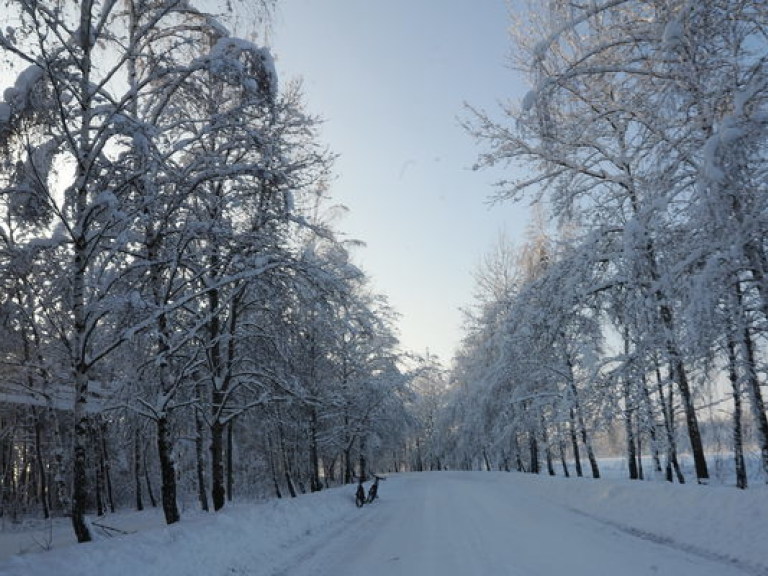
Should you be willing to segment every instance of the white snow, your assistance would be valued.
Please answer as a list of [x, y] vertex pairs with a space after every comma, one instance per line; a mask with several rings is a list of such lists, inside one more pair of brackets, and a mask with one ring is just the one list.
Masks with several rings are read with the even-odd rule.
[[25, 109], [29, 104], [29, 94], [34, 86], [43, 76], [43, 69], [36, 65], [31, 65], [21, 72], [16, 79], [14, 86], [6, 88], [4, 92], [4, 101], [17, 113]]
[[667, 47], [672, 48], [677, 47], [681, 42], [683, 38], [683, 28], [681, 22], [677, 19], [673, 19], [665, 24], [662, 36], [662, 41]]
[[221, 23], [218, 19], [209, 14], [205, 15], [206, 24], [215, 31], [218, 36], [222, 37], [226, 37], [230, 36], [230, 32], [228, 28]]
[[255, 79], [244, 74], [244, 65], [238, 60], [243, 53], [249, 53], [260, 62], [263, 77], [258, 80], [266, 83], [264, 89], [273, 99], [276, 95], [278, 90], [278, 78], [273, 57], [271, 51], [265, 47], [260, 47], [245, 39], [230, 37], [221, 37], [211, 49], [208, 58], [211, 71], [215, 74], [222, 74], [228, 70], [236, 70], [243, 75], [243, 81], [246, 89], [253, 92]]
[[[475, 574], [568, 574], [572, 576], [602, 574], [660, 574], [716, 576], [768, 574], [768, 549], [764, 542], [768, 529], [768, 489], [760, 485], [743, 492], [732, 488], [615, 480], [570, 479], [497, 472], [439, 472], [393, 475], [380, 485], [380, 500], [359, 510], [353, 505], [353, 485], [295, 498], [232, 506], [217, 514], [185, 513], [181, 523], [165, 528], [159, 510], [110, 515], [95, 522], [135, 533], [104, 538], [92, 543], [74, 546], [69, 524], [57, 522], [53, 532], [2, 532], [0, 572], [3, 576], [94, 575], [102, 576], [285, 575], [296, 576], [414, 574], [466, 575]], [[49, 552], [32, 552], [51, 541], [55, 548]]]
[[522, 102], [522, 111], [527, 112], [533, 109], [536, 103], [537, 98], [538, 94], [536, 90], [529, 90], [526, 94]]
[[721, 169], [717, 154], [720, 150], [720, 134], [716, 133], [708, 139], [705, 144], [702, 153], [702, 160], [701, 162], [702, 174], [706, 181], [719, 184], [725, 180], [725, 172]]

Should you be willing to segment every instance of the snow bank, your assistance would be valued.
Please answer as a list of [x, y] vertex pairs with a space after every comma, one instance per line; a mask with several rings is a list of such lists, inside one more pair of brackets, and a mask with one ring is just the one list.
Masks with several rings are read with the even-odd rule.
[[[292, 499], [276, 500], [258, 504], [242, 504], [215, 514], [198, 513], [185, 518], [179, 524], [152, 528], [135, 533], [106, 538], [99, 529], [95, 533], [100, 539], [90, 543], [63, 547], [49, 551], [13, 556], [5, 564], [0, 560], [0, 576], [84, 576], [88, 575], [111, 576], [177, 576], [231, 574], [242, 568], [243, 573], [268, 573], [283, 561], [291, 548], [301, 545], [302, 541], [323, 528], [343, 521], [345, 517], [357, 513], [350, 488], [340, 488]], [[122, 525], [118, 517], [108, 516], [99, 522], [110, 525]], [[145, 513], [154, 522], [159, 520], [158, 510]], [[136, 524], [137, 513], [126, 524]]]
[[725, 486], [675, 485], [664, 482], [653, 482], [576, 478], [569, 479], [518, 475], [515, 481], [542, 498], [637, 534], [645, 534], [655, 540], [668, 541], [680, 546], [710, 553], [720, 557], [740, 561], [768, 574], [768, 552], [764, 540], [768, 532], [768, 486], [756, 486], [744, 491]]

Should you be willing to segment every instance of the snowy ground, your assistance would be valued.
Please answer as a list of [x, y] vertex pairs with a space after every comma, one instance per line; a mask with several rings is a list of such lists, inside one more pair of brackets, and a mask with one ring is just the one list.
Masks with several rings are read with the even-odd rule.
[[[768, 575], [768, 489], [762, 485], [743, 492], [732, 488], [614, 480], [567, 479], [504, 473], [441, 472], [392, 476], [380, 485], [380, 500], [359, 510], [353, 504], [353, 488], [347, 487], [301, 497], [250, 505], [244, 503], [216, 515], [186, 514], [182, 522], [172, 527], [156, 526], [162, 521], [156, 511], [108, 516], [99, 522], [137, 532], [78, 546], [56, 541], [53, 550], [33, 553], [52, 542], [50, 532], [0, 534], [6, 556], [0, 560], [1, 576], [137, 576], [211, 576], [238, 575], [269, 576], [419, 575], [462, 576], [481, 574], [529, 576], [559, 574], [574, 576], [601, 574], [699, 576]], [[65, 525], [62, 537], [71, 542], [70, 528]]]

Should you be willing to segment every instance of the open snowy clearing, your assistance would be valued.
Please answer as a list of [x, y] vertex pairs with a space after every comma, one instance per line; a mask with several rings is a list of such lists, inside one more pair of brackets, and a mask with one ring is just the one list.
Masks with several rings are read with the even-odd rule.
[[[665, 574], [707, 576], [768, 575], [768, 550], [764, 544], [768, 528], [768, 491], [763, 487], [744, 492], [725, 487], [677, 486], [648, 482], [554, 478], [504, 473], [445, 472], [396, 475], [380, 485], [381, 499], [358, 510], [353, 504], [353, 487], [340, 488], [298, 498], [237, 507], [216, 515], [192, 514], [173, 527], [157, 527], [84, 545], [63, 546], [50, 551], [12, 556], [0, 562], [0, 575], [17, 576], [113, 576], [144, 575], [183, 576], [250, 575], [261, 576], [426, 574], [466, 576], [470, 574], [519, 575]], [[107, 525], [138, 525], [141, 517], [155, 519], [155, 511], [144, 515], [112, 516], [100, 521]]]

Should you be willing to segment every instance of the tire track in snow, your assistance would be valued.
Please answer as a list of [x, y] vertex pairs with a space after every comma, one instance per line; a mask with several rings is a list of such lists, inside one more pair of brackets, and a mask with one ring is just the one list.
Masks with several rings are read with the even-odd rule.
[[742, 571], [751, 576], [768, 576], [768, 568], [754, 565], [733, 557], [714, 552], [692, 545], [677, 541], [668, 536], [661, 535], [600, 517], [572, 507], [565, 507], [569, 511], [615, 529], [622, 533], [678, 551], [684, 552], [706, 560], [726, 565]]
[[[293, 576], [298, 571], [311, 564], [313, 573], [318, 574], [332, 573], [327, 570], [343, 558], [347, 561], [354, 557], [359, 550], [363, 549], [367, 541], [376, 532], [377, 524], [381, 522], [381, 513], [376, 513], [367, 505], [356, 509], [354, 502], [354, 492], [350, 497], [350, 512], [330, 525], [323, 527], [321, 531], [306, 534], [309, 538], [302, 542], [295, 542], [296, 553], [278, 567], [272, 569], [268, 576]], [[382, 508], [379, 501], [376, 508]]]

